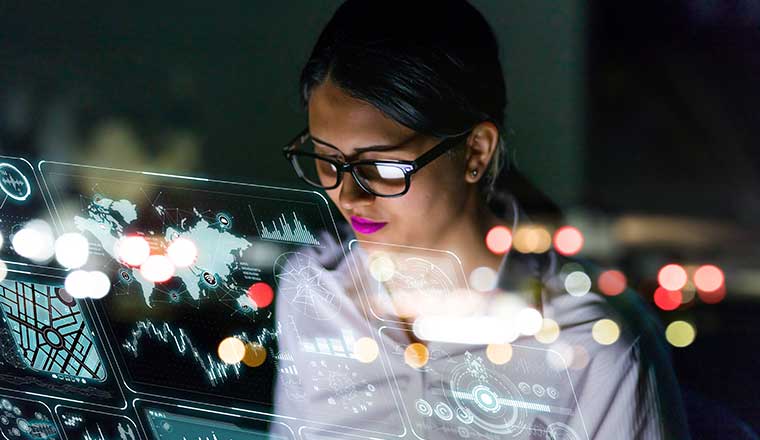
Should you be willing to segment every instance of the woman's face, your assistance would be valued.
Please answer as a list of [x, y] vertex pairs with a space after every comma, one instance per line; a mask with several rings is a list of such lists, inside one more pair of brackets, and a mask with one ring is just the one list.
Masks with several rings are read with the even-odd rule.
[[[391, 198], [377, 197], [362, 190], [348, 173], [344, 175], [339, 187], [326, 192], [353, 228], [358, 238], [364, 240], [432, 248], [451, 233], [450, 229], [464, 214], [466, 203], [475, 187], [466, 181], [465, 156], [462, 152], [463, 144], [453, 148], [458, 153], [442, 155], [413, 175], [409, 191], [401, 197]], [[417, 133], [397, 123], [369, 104], [349, 96], [328, 79], [311, 91], [308, 108], [310, 133], [315, 137], [337, 147], [343, 160], [378, 159], [414, 160], [437, 144], [439, 139]], [[362, 148], [379, 145], [392, 146], [378, 151], [367, 151]]]

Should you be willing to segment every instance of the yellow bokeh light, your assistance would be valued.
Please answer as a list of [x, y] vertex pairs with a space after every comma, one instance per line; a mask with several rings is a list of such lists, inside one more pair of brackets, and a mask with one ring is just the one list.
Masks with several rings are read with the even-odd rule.
[[218, 357], [224, 362], [228, 364], [236, 364], [241, 362], [245, 356], [246, 350], [245, 343], [236, 337], [228, 337], [221, 341], [218, 347]]
[[385, 253], [378, 252], [371, 256], [369, 266], [370, 273], [374, 279], [380, 282], [385, 282], [390, 280], [394, 276], [396, 268], [392, 259]]
[[602, 345], [610, 345], [614, 343], [619, 339], [620, 333], [620, 329], [617, 323], [609, 319], [601, 319], [594, 324], [592, 328], [592, 338], [598, 343]]
[[376, 342], [372, 338], [366, 337], [362, 337], [355, 342], [353, 348], [353, 357], [363, 363], [371, 363], [377, 359], [379, 352], [379, 348]]
[[502, 365], [510, 361], [513, 354], [513, 350], [511, 344], [507, 343], [508, 344], [490, 344], [487, 346], [486, 353], [488, 359], [495, 365]]
[[404, 355], [404, 359], [407, 365], [411, 367], [416, 369], [424, 367], [427, 363], [429, 359], [429, 353], [427, 348], [424, 344], [420, 343], [411, 343], [405, 350]]
[[248, 342], [245, 346], [245, 353], [242, 362], [249, 367], [255, 368], [261, 365], [266, 361], [267, 355], [266, 349], [261, 345], [257, 343]]
[[679, 320], [669, 324], [666, 329], [666, 339], [673, 346], [681, 348], [688, 346], [695, 340], [696, 332], [695, 328], [687, 322]]
[[542, 328], [535, 335], [536, 340], [541, 343], [546, 344], [550, 344], [554, 342], [558, 339], [560, 332], [560, 328], [557, 322], [549, 318], [543, 318]]
[[542, 253], [547, 251], [552, 245], [552, 239], [551, 235], [545, 227], [529, 225], [520, 227], [517, 229], [514, 236], [513, 245], [515, 249], [522, 253]]

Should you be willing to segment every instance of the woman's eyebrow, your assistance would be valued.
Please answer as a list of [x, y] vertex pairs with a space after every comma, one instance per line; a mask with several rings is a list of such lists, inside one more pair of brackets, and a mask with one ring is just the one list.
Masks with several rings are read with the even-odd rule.
[[[360, 154], [365, 152], [378, 151], [384, 151], [399, 148], [408, 141], [404, 141], [402, 144], [396, 145], [376, 145], [361, 147], [354, 149], [355, 154]], [[318, 138], [312, 135], [312, 139], [321, 145], [323, 145], [332, 148], [341, 152], [341, 150], [336, 146]]]

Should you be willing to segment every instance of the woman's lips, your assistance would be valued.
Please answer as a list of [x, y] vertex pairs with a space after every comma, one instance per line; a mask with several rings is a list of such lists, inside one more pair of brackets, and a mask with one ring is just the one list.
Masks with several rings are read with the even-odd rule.
[[371, 234], [376, 232], [386, 226], [388, 222], [378, 222], [374, 221], [364, 218], [356, 216], [351, 216], [350, 221], [353, 228], [358, 232], [364, 234]]

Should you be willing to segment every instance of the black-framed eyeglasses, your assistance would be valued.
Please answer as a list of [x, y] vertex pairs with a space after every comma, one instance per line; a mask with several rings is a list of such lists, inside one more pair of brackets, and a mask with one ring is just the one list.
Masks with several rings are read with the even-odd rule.
[[400, 197], [408, 192], [411, 184], [411, 176], [447, 151], [457, 145], [470, 131], [445, 138], [435, 146], [414, 160], [361, 160], [345, 162], [337, 158], [316, 153], [314, 148], [325, 147], [339, 151], [335, 146], [311, 136], [307, 128], [283, 148], [283, 155], [289, 160], [299, 177], [310, 185], [327, 190], [339, 187], [344, 172], [350, 172], [356, 182], [364, 191], [379, 197]]

